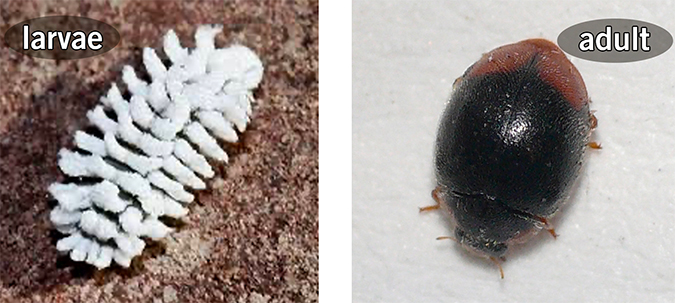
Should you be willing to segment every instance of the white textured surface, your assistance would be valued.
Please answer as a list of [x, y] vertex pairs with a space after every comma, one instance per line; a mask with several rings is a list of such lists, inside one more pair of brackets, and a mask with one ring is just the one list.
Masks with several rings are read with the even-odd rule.
[[484, 1], [356, 1], [353, 7], [353, 302], [618, 302], [675, 302], [675, 85], [675, 50], [646, 61], [617, 64], [592, 62], [570, 57], [584, 78], [600, 124], [593, 137], [602, 143], [602, 151], [589, 151], [586, 165], [570, 201], [553, 221], [559, 236], [556, 241], [545, 232], [526, 244], [511, 250], [504, 265], [505, 279], [500, 281], [497, 268], [491, 262], [471, 256], [452, 241], [436, 241], [434, 237], [452, 234], [443, 213], [418, 214], [417, 207], [434, 204], [429, 192], [435, 187], [432, 156], [437, 124], [454, 80], [483, 53], [502, 45], [533, 37], [542, 37], [555, 41], [562, 30], [577, 23], [593, 19], [623, 17], [654, 23], [675, 32], [674, 3], [635, 1], [619, 3], [596, 2], [530, 1], [504, 3]]

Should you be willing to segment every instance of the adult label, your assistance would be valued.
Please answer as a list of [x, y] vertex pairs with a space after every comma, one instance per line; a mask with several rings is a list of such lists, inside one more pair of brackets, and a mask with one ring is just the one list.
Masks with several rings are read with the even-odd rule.
[[671, 34], [660, 26], [643, 21], [627, 19], [600, 19], [577, 24], [566, 29], [558, 37], [558, 45], [566, 52], [573, 56], [588, 60], [602, 62], [630, 62], [648, 59], [666, 52], [673, 45], [673, 38]]
[[102, 54], [114, 48], [120, 42], [120, 36], [116, 29], [106, 23], [85, 17], [67, 16], [49, 16], [24, 21], [12, 26], [4, 35], [5, 42], [10, 48], [27, 55], [35, 57], [60, 60], [84, 58]]

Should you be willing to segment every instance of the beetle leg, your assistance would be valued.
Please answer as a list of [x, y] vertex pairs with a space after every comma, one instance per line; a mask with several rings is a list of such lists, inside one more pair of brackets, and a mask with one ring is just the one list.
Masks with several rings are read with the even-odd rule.
[[591, 112], [590, 117], [591, 129], [595, 129], [597, 127], [598, 121], [594, 114], [592, 113], [594, 112]]
[[556, 239], [558, 235], [555, 231], [554, 227], [550, 223], [547, 219], [542, 217], [534, 216], [535, 219], [543, 223], [544, 225], [544, 229], [545, 229]]
[[436, 203], [435, 205], [428, 206], [424, 207], [420, 207], [419, 210], [421, 212], [436, 210], [440, 208], [441, 202], [439, 195], [440, 190], [440, 186], [438, 186], [431, 192], [432, 196]]
[[463, 79], [463, 77], [458, 77], [453, 83], [452, 89], [455, 90], [456, 88]]
[[[591, 130], [593, 130], [597, 127], [598, 123], [598, 121], [595, 115], [594, 114], [595, 111], [592, 111], [591, 110], [589, 120], [590, 118], [590, 124]], [[595, 149], [600, 149], [602, 148], [600, 143], [593, 141], [587, 144], [588, 147]]]
[[498, 258], [493, 257], [489, 257], [489, 258], [499, 269], [501, 277], [501, 279], [504, 279], [504, 273], [502, 268], [501, 265], [497, 259]]
[[557, 239], [558, 234], [556, 233], [554, 228], [552, 226], [551, 228], [546, 230], [552, 235], [554, 239]]
[[587, 143], [587, 146], [593, 149], [602, 149], [602, 148], [601, 144], [595, 141], [594, 141]]
[[449, 236], [439, 236], [441, 237], [437, 237], [436, 240], [451, 240], [455, 242], [460, 243], [456, 238]]

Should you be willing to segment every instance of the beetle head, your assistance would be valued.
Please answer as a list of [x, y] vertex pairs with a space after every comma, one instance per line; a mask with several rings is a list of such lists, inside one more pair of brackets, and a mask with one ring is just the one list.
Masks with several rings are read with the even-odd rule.
[[486, 239], [480, 236], [476, 236], [466, 233], [462, 228], [458, 226], [455, 230], [457, 241], [470, 251], [474, 252], [482, 256], [498, 258], [502, 258], [506, 252], [508, 248], [507, 243], [499, 243], [493, 240]]

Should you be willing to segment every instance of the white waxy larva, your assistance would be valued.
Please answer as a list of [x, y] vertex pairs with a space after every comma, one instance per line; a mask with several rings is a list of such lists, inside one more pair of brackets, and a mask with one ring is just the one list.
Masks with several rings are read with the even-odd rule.
[[[57, 251], [69, 254], [73, 260], [86, 262], [100, 268], [108, 267], [113, 262], [127, 268], [134, 257], [142, 253], [145, 246], [144, 238], [161, 239], [173, 230], [158, 219], [162, 216], [180, 218], [188, 213], [187, 205], [195, 198], [191, 191], [206, 188], [205, 178], [213, 177], [214, 172], [206, 158], [226, 163], [229, 157], [220, 144], [224, 142], [236, 142], [250, 120], [252, 92], [261, 80], [263, 71], [262, 63], [255, 53], [243, 46], [236, 45], [224, 48], [215, 48], [214, 37], [222, 31], [222, 27], [206, 25], [198, 28], [195, 34], [196, 49], [183, 48], [176, 34], [171, 30], [164, 37], [163, 52], [171, 62], [166, 66], [155, 50], [148, 48], [143, 49], [143, 67], [152, 80], [148, 83], [141, 73], [128, 66], [124, 66], [121, 77], [124, 85], [120, 87], [113, 83], [98, 105], [86, 114], [91, 123], [99, 132], [77, 131], [75, 135], [76, 150], [61, 149], [58, 164], [63, 173], [75, 180], [66, 184], [58, 183], [51, 184], [48, 189], [58, 204], [51, 212], [50, 219], [58, 231], [68, 235], [57, 242]], [[122, 89], [131, 96], [127, 100]]]

